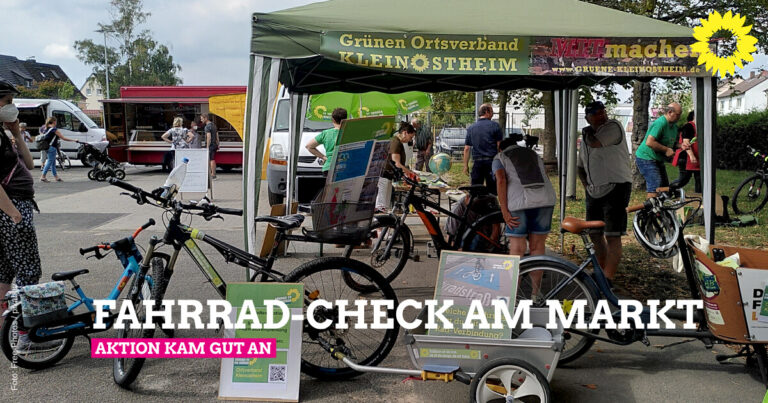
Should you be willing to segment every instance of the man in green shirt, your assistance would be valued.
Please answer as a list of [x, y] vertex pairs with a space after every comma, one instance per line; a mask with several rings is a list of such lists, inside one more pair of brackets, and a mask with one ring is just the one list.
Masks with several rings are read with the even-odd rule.
[[646, 180], [647, 198], [656, 197], [656, 188], [668, 186], [669, 182], [664, 163], [666, 159], [671, 158], [674, 154], [673, 147], [677, 141], [678, 129], [676, 124], [682, 113], [681, 105], [677, 103], [671, 103], [665, 109], [665, 113], [651, 124], [643, 141], [638, 148], [635, 154], [637, 167]]
[[[337, 139], [342, 120], [347, 119], [347, 111], [342, 108], [335, 108], [332, 113], [332, 118], [333, 128], [325, 130], [307, 143], [306, 148], [309, 152], [318, 158], [323, 161], [322, 172], [326, 177], [330, 168], [337, 141]], [[324, 154], [316, 148], [320, 145], [323, 145], [326, 154]]]

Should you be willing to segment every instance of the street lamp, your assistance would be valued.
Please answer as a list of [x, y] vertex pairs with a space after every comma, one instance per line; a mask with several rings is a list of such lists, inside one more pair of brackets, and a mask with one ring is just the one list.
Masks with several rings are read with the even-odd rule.
[[100, 29], [96, 30], [95, 32], [104, 34], [104, 50], [105, 64], [106, 86], [106, 92], [105, 99], [109, 99], [110, 95], [109, 84], [109, 66], [107, 54], [107, 43], [106, 39], [107, 37], [107, 33], [115, 32], [104, 25], [99, 24]]

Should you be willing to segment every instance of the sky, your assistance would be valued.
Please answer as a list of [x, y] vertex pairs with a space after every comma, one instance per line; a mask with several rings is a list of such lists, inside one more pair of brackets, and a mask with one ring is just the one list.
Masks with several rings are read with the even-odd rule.
[[[185, 85], [246, 85], [248, 80], [249, 48], [251, 13], [256, 12], [268, 12], [316, 2], [311, 0], [144, 0], [144, 9], [152, 14], [143, 27], [150, 30], [157, 41], [168, 46], [176, 63], [182, 66], [181, 76]], [[99, 43], [103, 43], [103, 36], [95, 32], [98, 23], [106, 23], [110, 21], [108, 0], [0, 0], [0, 8], [4, 17], [0, 23], [0, 54], [10, 55], [23, 59], [33, 56], [40, 62], [60, 65], [78, 87], [82, 86], [92, 69], [78, 60], [73, 45], [75, 41], [89, 38]], [[768, 55], [756, 55], [755, 61], [747, 65], [741, 75], [748, 76], [751, 70], [768, 67]], [[116, 39], [107, 40], [113, 46], [117, 45]]]

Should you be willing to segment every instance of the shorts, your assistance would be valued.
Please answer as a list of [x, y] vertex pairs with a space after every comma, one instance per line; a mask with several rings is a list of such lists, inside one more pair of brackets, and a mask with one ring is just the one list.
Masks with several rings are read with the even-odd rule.
[[636, 164], [638, 169], [644, 177], [646, 181], [646, 187], [647, 193], [656, 193], [656, 189], [660, 187], [665, 187], [669, 185], [669, 181], [666, 170], [664, 161], [648, 160], [636, 158]]
[[511, 228], [506, 225], [505, 235], [509, 237], [525, 237], [529, 234], [535, 234], [540, 235], [549, 234], [551, 230], [552, 219], [554, 206], [544, 207], [512, 211], [510, 213], [512, 217], [517, 217], [519, 224], [516, 228]]
[[218, 150], [218, 147], [210, 147], [209, 150], [209, 161], [213, 161], [215, 160], [215, 156]]
[[595, 220], [604, 221], [606, 225], [602, 230], [591, 230], [595, 232], [601, 231], [607, 236], [617, 236], [626, 235], [627, 223], [627, 215], [626, 208], [629, 204], [631, 193], [631, 183], [627, 182], [623, 183], [615, 184], [614, 189], [604, 196], [599, 198], [592, 198], [587, 192], [586, 199], [586, 220]]

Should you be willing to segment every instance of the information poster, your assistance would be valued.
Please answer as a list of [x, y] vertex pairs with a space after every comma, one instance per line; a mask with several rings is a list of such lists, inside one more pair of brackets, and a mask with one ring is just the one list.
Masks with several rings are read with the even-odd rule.
[[184, 158], [188, 158], [189, 161], [185, 178], [179, 190], [182, 193], [190, 192], [197, 193], [205, 193], [208, 191], [209, 159], [208, 149], [177, 149], [175, 152], [175, 166], [181, 165]]
[[490, 324], [495, 321], [494, 308], [491, 301], [502, 300], [508, 308], [512, 317], [514, 312], [519, 270], [519, 256], [464, 252], [442, 251], [440, 261], [434, 299], [438, 301], [438, 307], [445, 300], [452, 300], [454, 305], [445, 312], [445, 316], [453, 325], [452, 329], [439, 328], [429, 330], [428, 335], [476, 337], [496, 339], [507, 339], [511, 337], [511, 329], [478, 329], [479, 322], [474, 322], [474, 329], [462, 329], [472, 301], [479, 300]]
[[[226, 400], [282, 401], [297, 402], [299, 397], [300, 370], [301, 364], [302, 320], [289, 320], [284, 327], [277, 329], [250, 329], [250, 323], [246, 324], [246, 329], [226, 330], [224, 336], [228, 338], [276, 338], [276, 357], [269, 359], [226, 358], [222, 359], [220, 375], [219, 398]], [[227, 301], [231, 303], [233, 310], [230, 316], [235, 323], [238, 312], [245, 300], [253, 300], [260, 323], [265, 323], [267, 312], [265, 300], [279, 300], [286, 304], [290, 310], [291, 317], [301, 316], [303, 312], [303, 285], [290, 283], [229, 283], [227, 289]], [[280, 309], [274, 309], [274, 322], [278, 324], [282, 316]]]
[[388, 158], [389, 140], [394, 132], [395, 124], [393, 116], [383, 116], [344, 120], [341, 125], [329, 174], [322, 196], [315, 202], [322, 203], [324, 208], [317, 207], [313, 214], [321, 214], [320, 218], [316, 220], [314, 229], [318, 231], [336, 229], [343, 233], [343, 226], [372, 218], [378, 188], [377, 183]]
[[744, 312], [750, 335], [754, 337], [756, 341], [768, 341], [768, 303], [766, 291], [768, 287], [768, 271], [759, 269], [737, 268], [739, 288], [742, 299], [744, 303]]

